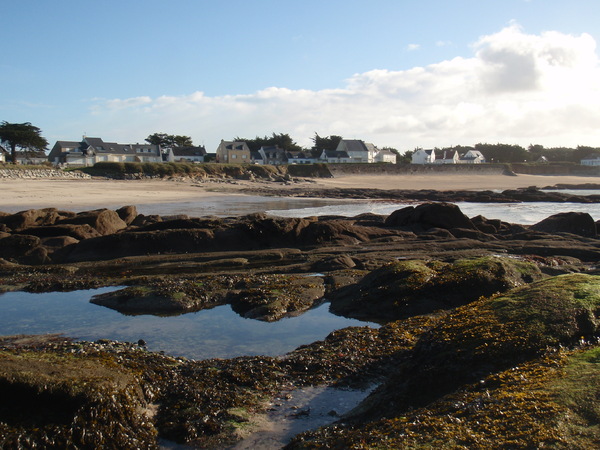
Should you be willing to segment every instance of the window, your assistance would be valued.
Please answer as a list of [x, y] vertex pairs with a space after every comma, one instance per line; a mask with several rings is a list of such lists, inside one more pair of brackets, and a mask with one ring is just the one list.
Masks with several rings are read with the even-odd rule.
[[238, 157], [236, 156], [238, 155], [235, 154], [231, 155], [232, 160], [233, 159], [236, 159]]

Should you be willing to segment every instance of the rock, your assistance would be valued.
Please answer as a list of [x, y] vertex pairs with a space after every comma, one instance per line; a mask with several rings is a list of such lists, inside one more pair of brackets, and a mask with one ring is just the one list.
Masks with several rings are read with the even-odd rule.
[[102, 235], [110, 235], [127, 227], [127, 225], [119, 216], [115, 211], [104, 209], [98, 209], [100, 210], [88, 211], [77, 214], [75, 217], [61, 220], [56, 224], [68, 224], [81, 225], [86, 224], [94, 228]]
[[213, 241], [214, 235], [212, 231], [200, 229], [191, 230], [172, 230], [141, 232], [126, 232], [93, 238], [84, 240], [75, 245], [66, 258], [65, 262], [95, 261], [134, 256], [170, 253], [183, 253], [207, 251], [214, 251], [218, 245]]
[[101, 294], [94, 296], [89, 302], [112, 309], [122, 313], [134, 315], [139, 314], [166, 315], [175, 315], [196, 310], [201, 309], [201, 303], [192, 298], [181, 295], [167, 295], [145, 287], [133, 286], [118, 291]]
[[124, 206], [116, 210], [116, 212], [118, 215], [128, 226], [132, 224], [132, 223], [138, 215], [136, 206]]
[[55, 448], [126, 448], [134, 441], [139, 448], [154, 448], [156, 444], [156, 430], [143, 409], [147, 406], [142, 387], [134, 374], [123, 366], [115, 371], [115, 365], [103, 364], [102, 360], [94, 358], [78, 358], [66, 353], [53, 355], [49, 360], [48, 355], [29, 352], [17, 354], [3, 351], [0, 363], [0, 396], [2, 404], [0, 408], [0, 447], [5, 448], [34, 447]]
[[19, 231], [31, 227], [47, 225], [52, 225], [56, 222], [75, 213], [64, 212], [60, 211], [55, 208], [46, 208], [44, 209], [32, 209], [16, 213], [11, 215], [0, 217], [0, 223], [4, 224], [13, 231]]
[[75, 244], [79, 242], [79, 240], [73, 237], [69, 236], [56, 236], [52, 237], [43, 238], [41, 242], [43, 246], [49, 249], [53, 249], [54, 250], [66, 247], [66, 246]]
[[94, 228], [90, 225], [86, 224], [77, 225], [73, 224], [62, 224], [56, 225], [34, 227], [25, 229], [18, 234], [27, 234], [44, 238], [63, 236], [69, 236], [78, 240], [82, 240], [100, 236], [101, 234]]
[[19, 263], [24, 264], [31, 265], [35, 265], [48, 264], [52, 262], [49, 256], [48, 249], [42, 246], [38, 246], [27, 253], [19, 259]]
[[401, 261], [390, 263], [369, 273], [356, 283], [341, 288], [327, 296], [331, 301], [331, 312], [355, 318], [380, 321], [390, 321], [417, 315], [427, 314], [439, 310], [452, 308], [472, 302], [482, 297], [506, 290], [541, 278], [542, 274], [535, 264], [508, 258], [493, 257], [462, 259], [453, 263], [429, 262], [418, 260]]
[[338, 270], [350, 269], [356, 267], [356, 263], [350, 256], [346, 255], [339, 256], [318, 261], [312, 265], [314, 271], [321, 272], [326, 272]]
[[162, 218], [158, 215], [152, 215], [146, 216], [142, 214], [139, 214], [133, 221], [130, 225], [140, 227], [159, 222], [163, 221], [162, 220]]
[[297, 315], [314, 306], [315, 302], [323, 297], [325, 291], [322, 277], [291, 276], [274, 274], [275, 275], [263, 275], [245, 278], [237, 287], [238, 291], [230, 294], [229, 299], [233, 310], [244, 317], [270, 322], [279, 320], [283, 317]]
[[564, 213], [559, 213], [549, 217], [535, 224], [530, 227], [531, 230], [549, 233], [555, 233], [559, 232], [570, 233], [582, 236], [591, 237], [596, 237], [597, 233], [596, 224], [593, 219], [588, 213], [578, 212], [568, 212]]
[[449, 203], [425, 203], [415, 207], [410, 206], [396, 211], [389, 215], [385, 222], [385, 226], [392, 227], [417, 227], [426, 230], [433, 228], [441, 228], [446, 229], [459, 228], [474, 229], [476, 228], [469, 218], [462, 213], [457, 205]]
[[0, 258], [9, 259], [14, 259], [22, 257], [41, 244], [41, 240], [39, 237], [28, 235], [11, 235], [0, 240]]

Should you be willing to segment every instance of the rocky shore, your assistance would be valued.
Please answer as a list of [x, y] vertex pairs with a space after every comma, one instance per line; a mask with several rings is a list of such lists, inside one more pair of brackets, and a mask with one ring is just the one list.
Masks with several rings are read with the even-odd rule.
[[[202, 448], [227, 448], [259, 430], [261, 421], [286, 396], [305, 386], [334, 386], [352, 388], [379, 386], [353, 411], [331, 411], [331, 424], [296, 436], [286, 448], [392, 448], [415, 447], [478, 448], [594, 448], [599, 443], [600, 347], [600, 242], [595, 221], [586, 213], [561, 213], [527, 227], [480, 216], [467, 218], [449, 199], [467, 198], [448, 193], [411, 193], [412, 199], [437, 201], [403, 208], [387, 216], [279, 218], [258, 214], [232, 218], [140, 215], [133, 206], [76, 213], [52, 208], [0, 214], [0, 289], [34, 292], [63, 291], [104, 286], [125, 286], [120, 290], [95, 297], [92, 302], [130, 314], [177, 314], [227, 304], [244, 317], [268, 322], [299, 314], [327, 300], [336, 314], [379, 322], [381, 328], [355, 327], [335, 331], [326, 338], [279, 357], [260, 356], [194, 361], [146, 351], [144, 343], [76, 342], [61, 336], [7, 336], [0, 338], [0, 445], [4, 448], [39, 447], [156, 448], [163, 439]], [[469, 193], [481, 201], [482, 196], [525, 201], [551, 194], [544, 201], [577, 201], [531, 188], [514, 193]], [[598, 202], [596, 197], [578, 196], [581, 202]], [[301, 410], [297, 417], [311, 415], [311, 410]], [[366, 190], [355, 195], [377, 195]]]

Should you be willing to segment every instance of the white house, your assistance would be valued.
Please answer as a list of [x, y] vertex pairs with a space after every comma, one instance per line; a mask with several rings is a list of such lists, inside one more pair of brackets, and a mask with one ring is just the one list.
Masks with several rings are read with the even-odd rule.
[[459, 162], [465, 164], [477, 164], [484, 163], [486, 162], [485, 158], [481, 152], [476, 150], [470, 150], [461, 157]]
[[397, 155], [391, 151], [386, 149], [382, 149], [377, 151], [374, 162], [383, 163], [389, 163], [396, 164], [397, 160]]
[[431, 149], [432, 150], [417, 149], [412, 155], [411, 160], [411, 164], [431, 164], [435, 162], [436, 158], [435, 151]]
[[455, 150], [435, 150], [435, 157], [434, 164], [457, 164], [459, 161], [459, 153]]
[[343, 151], [333, 150], [324, 150], [319, 157], [319, 161], [329, 163], [347, 163], [354, 162], [350, 157], [347, 152]]
[[582, 165], [589, 166], [600, 166], [600, 155], [598, 154], [591, 154], [584, 158], [584, 159], [580, 160], [580, 164]]
[[[190, 146], [186, 147], [171, 147], [169, 153], [172, 157], [173, 162], [192, 162], [197, 163], [204, 162], [204, 158], [206, 153], [205, 147], [201, 146]], [[168, 160], [171, 159], [171, 156], [169, 156]]]
[[10, 154], [4, 147], [0, 145], [0, 162], [6, 162], [9, 158], [10, 160]]

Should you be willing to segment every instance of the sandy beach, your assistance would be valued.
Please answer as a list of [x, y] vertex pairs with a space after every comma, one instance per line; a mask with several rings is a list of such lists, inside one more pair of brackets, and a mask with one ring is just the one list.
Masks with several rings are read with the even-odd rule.
[[315, 191], [315, 197], [319, 196], [316, 191], [322, 188], [343, 188], [404, 189], [465, 190], [500, 190], [534, 186], [541, 187], [558, 184], [575, 184], [600, 183], [600, 178], [596, 177], [519, 175], [515, 176], [499, 175], [474, 175], [464, 176], [435, 174], [402, 176], [386, 175], [353, 175], [327, 179], [316, 179], [285, 185], [281, 183], [240, 181], [241, 180], [200, 182], [164, 180], [103, 180], [97, 179], [79, 180], [37, 179], [26, 180], [20, 179], [0, 179], [0, 186], [3, 195], [0, 201], [0, 211], [12, 212], [32, 208], [55, 207], [62, 209], [81, 210], [87, 208], [116, 207], [126, 205], [145, 205], [155, 203], [198, 201], [205, 198], [214, 201], [224, 195], [243, 195], [240, 191], [254, 187], [281, 189], [304, 188], [308, 191]]

